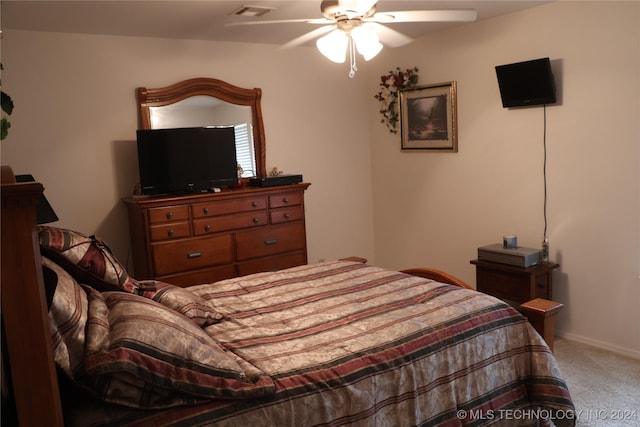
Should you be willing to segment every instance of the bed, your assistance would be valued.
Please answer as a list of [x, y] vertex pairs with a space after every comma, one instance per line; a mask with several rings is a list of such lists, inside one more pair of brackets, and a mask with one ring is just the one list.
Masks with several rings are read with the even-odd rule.
[[[183, 289], [156, 281], [137, 281], [129, 276], [98, 239], [68, 230], [36, 226], [34, 207], [44, 188], [40, 183], [11, 183], [3, 177], [2, 194], [2, 308], [4, 332], [3, 370], [11, 379], [2, 381], [14, 401], [19, 425], [120, 426], [200, 425], [277, 426], [550, 425], [575, 425], [575, 413], [570, 394], [547, 344], [518, 311], [498, 299], [476, 292], [446, 272], [423, 268], [395, 272], [349, 259], [306, 265], [271, 273], [261, 273]], [[86, 237], [99, 255], [84, 265], [63, 251]], [[108, 267], [96, 281], [96, 259]]]

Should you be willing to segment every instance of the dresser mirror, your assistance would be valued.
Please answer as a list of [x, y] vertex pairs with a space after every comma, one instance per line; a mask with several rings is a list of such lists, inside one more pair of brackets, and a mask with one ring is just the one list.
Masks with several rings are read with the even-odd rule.
[[236, 133], [236, 149], [239, 163], [243, 170], [243, 177], [257, 176], [262, 177], [266, 176], [265, 147], [265, 136], [260, 102], [261, 98], [261, 89], [257, 88], [250, 89], [238, 87], [217, 79], [207, 78], [194, 78], [159, 88], [138, 87], [137, 91], [140, 125], [141, 129], [152, 129], [209, 126], [234, 126]]

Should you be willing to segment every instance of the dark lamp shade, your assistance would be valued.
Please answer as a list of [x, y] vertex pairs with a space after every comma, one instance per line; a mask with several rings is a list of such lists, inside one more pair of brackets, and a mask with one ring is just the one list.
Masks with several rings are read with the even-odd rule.
[[[58, 221], [59, 219], [48, 201], [43, 193], [36, 207], [36, 214], [37, 224], [43, 224]], [[24, 174], [22, 175], [15, 175], [16, 182], [36, 182], [33, 176], [29, 174]]]

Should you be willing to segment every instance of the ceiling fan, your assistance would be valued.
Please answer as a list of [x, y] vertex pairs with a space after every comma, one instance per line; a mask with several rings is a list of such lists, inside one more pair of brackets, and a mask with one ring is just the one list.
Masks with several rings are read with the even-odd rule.
[[302, 22], [321, 26], [286, 43], [282, 48], [288, 48], [301, 45], [317, 38], [316, 46], [323, 55], [334, 62], [344, 63], [349, 52], [350, 66], [349, 76], [353, 77], [357, 70], [355, 52], [362, 54], [365, 60], [369, 60], [377, 55], [381, 50], [384, 44], [393, 47], [401, 46], [411, 42], [411, 38], [387, 26], [391, 24], [413, 22], [467, 22], [474, 21], [477, 17], [476, 11], [467, 9], [461, 10], [424, 10], [377, 12], [377, 0], [323, 0], [320, 5], [321, 12], [324, 18], [309, 18], [267, 21], [236, 22], [228, 25], [244, 25], [298, 23]]

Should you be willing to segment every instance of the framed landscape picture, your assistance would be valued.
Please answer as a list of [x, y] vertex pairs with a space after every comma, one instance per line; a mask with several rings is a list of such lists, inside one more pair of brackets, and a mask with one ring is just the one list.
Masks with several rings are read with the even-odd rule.
[[400, 91], [399, 98], [400, 102], [401, 146], [402, 150], [427, 150], [457, 152], [457, 122], [456, 99], [456, 81], [417, 87]]

